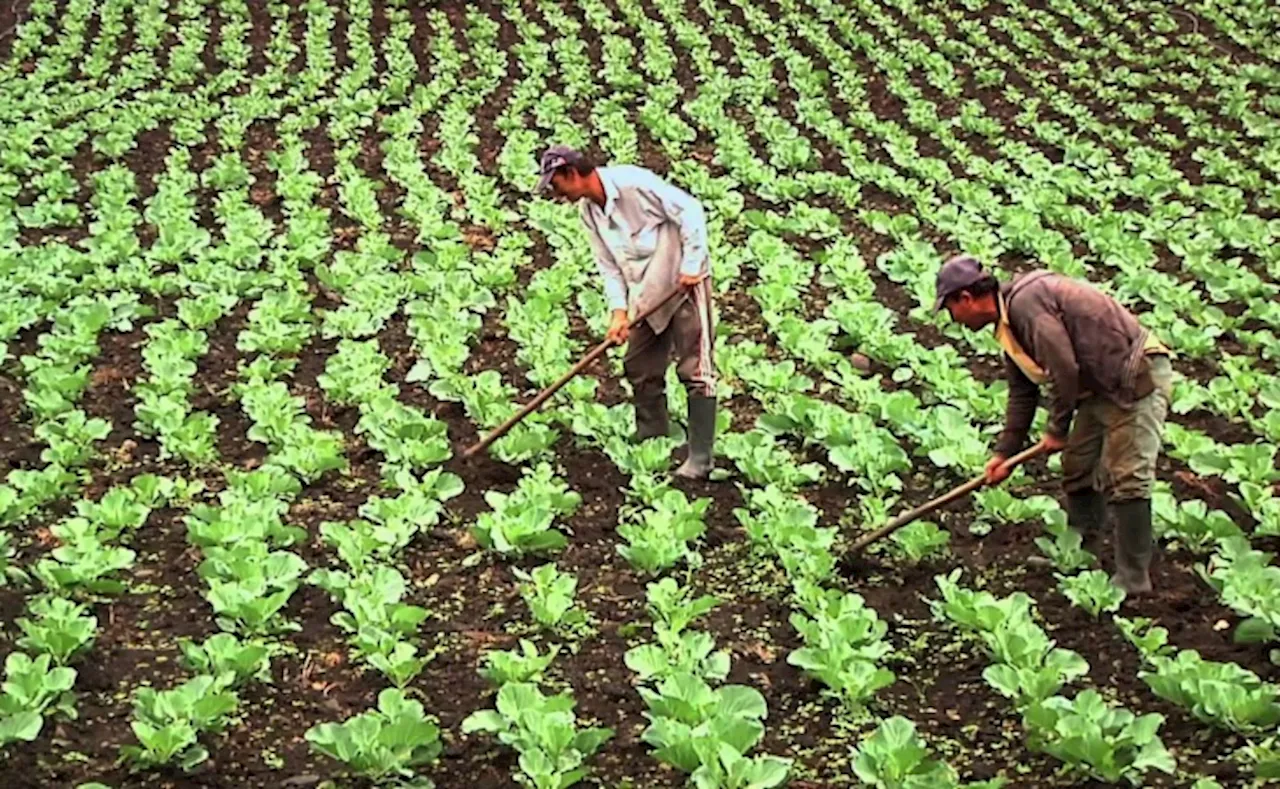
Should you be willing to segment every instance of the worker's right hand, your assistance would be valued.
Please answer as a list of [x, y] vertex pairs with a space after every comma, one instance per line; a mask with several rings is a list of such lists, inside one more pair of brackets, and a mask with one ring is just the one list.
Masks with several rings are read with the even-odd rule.
[[621, 344], [627, 341], [629, 330], [629, 320], [627, 311], [624, 309], [614, 309], [611, 314], [610, 324], [606, 333], [606, 339], [616, 344]]
[[990, 485], [998, 484], [1007, 478], [1011, 473], [1012, 469], [1008, 466], [1006, 457], [1001, 454], [994, 454], [986, 464], [984, 472], [986, 483]]

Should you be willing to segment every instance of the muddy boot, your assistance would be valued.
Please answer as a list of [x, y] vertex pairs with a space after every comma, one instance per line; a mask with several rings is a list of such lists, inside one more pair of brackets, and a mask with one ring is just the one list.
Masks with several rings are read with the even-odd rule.
[[1149, 575], [1149, 567], [1153, 552], [1152, 520], [1151, 503], [1149, 498], [1113, 503], [1110, 508], [1114, 524], [1115, 558], [1116, 570], [1111, 582], [1131, 595], [1141, 594], [1153, 591]]
[[634, 401], [636, 429], [633, 440], [637, 442], [653, 437], [669, 435], [670, 430], [666, 395], [663, 393], [656, 396], [636, 397]]
[[716, 410], [717, 402], [715, 397], [690, 397], [688, 404], [688, 421], [689, 453], [687, 459], [674, 473], [678, 477], [693, 479], [706, 479], [714, 466], [713, 456], [712, 452], [716, 425]]

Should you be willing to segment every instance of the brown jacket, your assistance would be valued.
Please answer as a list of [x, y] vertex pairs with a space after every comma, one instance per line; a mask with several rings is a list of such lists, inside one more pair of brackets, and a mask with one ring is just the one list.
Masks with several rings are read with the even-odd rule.
[[[1057, 437], [1066, 438], [1079, 399], [1087, 392], [1127, 408], [1153, 390], [1145, 348], [1148, 335], [1135, 316], [1109, 296], [1089, 284], [1047, 271], [1032, 271], [1000, 286], [1013, 335], [1026, 353], [1048, 373], [1051, 390], [1047, 431]], [[1007, 456], [1023, 446], [1039, 402], [1039, 388], [1006, 353], [1005, 364], [1009, 392], [1004, 429], [997, 441], [995, 451]]]

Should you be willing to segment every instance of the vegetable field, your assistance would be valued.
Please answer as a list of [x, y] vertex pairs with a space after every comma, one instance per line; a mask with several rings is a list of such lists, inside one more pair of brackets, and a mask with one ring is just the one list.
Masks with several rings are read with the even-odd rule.
[[[1280, 775], [1280, 469], [1280, 14], [1269, 0], [497, 0], [429, 3], [395, 0], [18, 0], [0, 9], [0, 363], [0, 773], [4, 787], [598, 786], [611, 788], [1246, 786]], [[1110, 585], [1111, 535], [1073, 535], [1057, 500], [1057, 461], [1041, 462], [854, 557], [852, 539], [981, 471], [1006, 402], [998, 343], [930, 312], [937, 267], [961, 250], [1009, 273], [1042, 267], [1091, 280], [1132, 308], [1175, 352], [1176, 388], [1160, 466], [1154, 595], [1124, 600]], [[651, 169], [700, 198], [709, 217], [721, 410], [713, 481], [673, 480], [677, 438], [633, 443], [630, 396], [616, 349], [478, 458], [460, 456], [602, 338], [609, 312], [576, 208], [533, 194], [538, 153], [552, 141]], [[684, 415], [685, 394], [670, 371], [671, 413]]]

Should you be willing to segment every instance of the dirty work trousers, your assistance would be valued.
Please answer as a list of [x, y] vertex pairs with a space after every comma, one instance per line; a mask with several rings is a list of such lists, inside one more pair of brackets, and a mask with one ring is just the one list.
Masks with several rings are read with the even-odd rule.
[[623, 362], [625, 374], [630, 382], [637, 402], [665, 394], [665, 376], [673, 348], [677, 359], [677, 373], [690, 397], [713, 397], [716, 391], [713, 358], [713, 343], [710, 277], [692, 288], [663, 332], [655, 332], [646, 320], [631, 329]]
[[1150, 356], [1150, 368], [1155, 390], [1126, 410], [1097, 395], [1084, 399], [1078, 408], [1067, 444], [1062, 453], [1063, 487], [1066, 494], [1083, 493], [1092, 490], [1105, 492], [1112, 503], [1151, 499], [1157, 460], [1162, 443], [1162, 433], [1172, 394], [1172, 366], [1168, 356], [1162, 354]]

